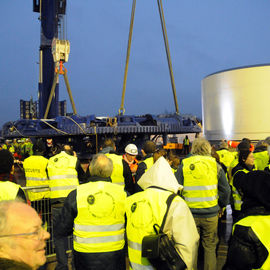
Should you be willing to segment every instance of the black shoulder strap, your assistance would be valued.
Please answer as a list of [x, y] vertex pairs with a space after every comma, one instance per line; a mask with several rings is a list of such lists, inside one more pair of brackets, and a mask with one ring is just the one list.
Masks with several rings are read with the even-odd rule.
[[171, 204], [173, 200], [177, 195], [178, 194], [174, 194], [174, 193], [170, 195], [169, 194], [169, 198], [168, 196], [166, 203], [167, 205], [167, 209], [163, 219], [162, 224], [160, 228], [160, 232], [163, 232], [163, 229], [165, 225], [166, 220], [169, 210]]

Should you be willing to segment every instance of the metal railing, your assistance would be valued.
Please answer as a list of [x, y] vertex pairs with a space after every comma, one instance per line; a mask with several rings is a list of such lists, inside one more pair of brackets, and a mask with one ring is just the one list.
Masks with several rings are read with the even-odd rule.
[[[54, 255], [55, 255], [55, 249], [53, 239], [53, 229], [52, 210], [51, 203], [49, 198], [44, 198], [40, 200], [32, 201], [29, 200], [28, 191], [35, 192], [39, 192], [50, 191], [50, 189], [48, 185], [42, 185], [44, 186], [23, 187], [22, 188], [25, 192], [27, 198], [30, 202], [32, 207], [36, 210], [43, 222], [47, 224], [47, 229], [51, 236], [46, 242], [46, 256], [48, 257]], [[70, 252], [72, 248], [72, 236], [69, 236], [68, 247], [69, 252]]]

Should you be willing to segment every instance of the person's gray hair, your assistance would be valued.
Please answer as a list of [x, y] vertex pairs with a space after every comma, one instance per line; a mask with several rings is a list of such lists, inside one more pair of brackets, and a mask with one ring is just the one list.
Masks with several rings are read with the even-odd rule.
[[93, 157], [89, 167], [90, 173], [92, 176], [96, 176], [104, 178], [110, 177], [112, 173], [113, 169], [113, 164], [112, 160], [105, 155], [103, 154], [97, 154], [93, 156]]
[[18, 199], [14, 200], [6, 200], [0, 201], [0, 236], [4, 234], [8, 234], [11, 229], [11, 228], [8, 223], [8, 214], [9, 208], [15, 204], [21, 203], [25, 203], [22, 200]]
[[200, 137], [201, 138], [197, 138], [192, 142], [191, 153], [191, 154], [195, 155], [210, 156], [211, 154], [211, 146], [209, 142], [209, 141], [204, 138]]

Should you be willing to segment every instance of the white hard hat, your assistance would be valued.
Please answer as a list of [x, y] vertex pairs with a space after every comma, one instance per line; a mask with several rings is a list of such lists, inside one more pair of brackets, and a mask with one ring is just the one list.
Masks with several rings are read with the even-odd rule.
[[135, 144], [128, 144], [125, 148], [125, 152], [131, 155], [138, 155], [138, 150]]

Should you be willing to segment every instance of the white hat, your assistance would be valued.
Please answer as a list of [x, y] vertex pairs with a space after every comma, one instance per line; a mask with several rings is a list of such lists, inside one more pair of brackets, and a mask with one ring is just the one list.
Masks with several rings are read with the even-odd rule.
[[138, 150], [135, 144], [128, 144], [125, 148], [125, 152], [131, 155], [138, 155]]

